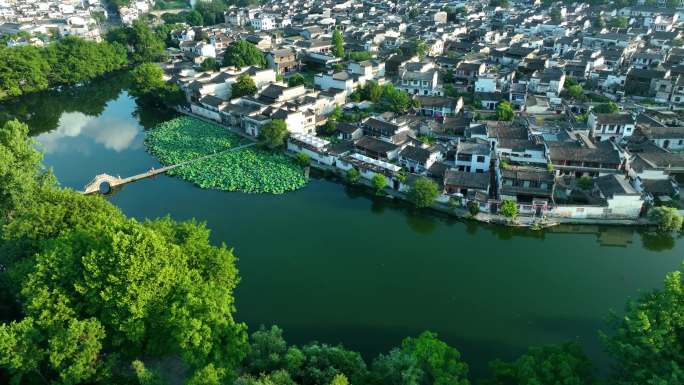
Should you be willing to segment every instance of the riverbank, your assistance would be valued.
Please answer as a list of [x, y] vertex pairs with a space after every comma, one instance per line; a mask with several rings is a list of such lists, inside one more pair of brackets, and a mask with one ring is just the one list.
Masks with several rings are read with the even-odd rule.
[[[538, 230], [563, 224], [586, 225], [633, 226], [647, 227], [656, 225], [653, 221], [645, 217], [634, 220], [628, 219], [575, 218], [519, 215], [515, 218], [511, 218], [495, 213], [479, 212], [473, 216], [467, 208], [450, 206], [446, 197], [440, 196], [429, 208], [460, 219], [468, 219], [491, 224], [513, 227], [524, 227]], [[212, 123], [225, 128], [247, 139], [255, 141], [255, 138], [243, 132], [239, 128], [230, 126], [199, 116], [184, 108], [178, 108], [178, 112], [205, 122]], [[343, 179], [345, 175], [341, 169], [312, 160], [309, 166], [325, 172], [331, 172]], [[405, 193], [388, 187], [382, 190], [387, 196], [409, 202]], [[373, 188], [371, 181], [360, 177], [359, 183], [369, 188]], [[283, 150], [286, 154], [294, 158], [298, 154], [288, 150]]]

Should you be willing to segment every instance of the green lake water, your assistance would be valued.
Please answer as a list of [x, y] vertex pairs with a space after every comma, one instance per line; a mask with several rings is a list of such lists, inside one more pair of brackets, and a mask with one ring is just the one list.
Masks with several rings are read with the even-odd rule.
[[[487, 362], [495, 358], [512, 359], [530, 346], [572, 340], [580, 342], [603, 371], [609, 366], [597, 335], [610, 309], [621, 311], [627, 298], [660, 285], [665, 273], [677, 269], [684, 258], [684, 241], [656, 239], [630, 228], [564, 227], [541, 233], [519, 231], [459, 221], [427, 211], [418, 211], [399, 203], [378, 200], [371, 195], [316, 176], [304, 189], [282, 195], [255, 195], [202, 190], [187, 182], [162, 175], [128, 185], [109, 199], [127, 214], [141, 219], [169, 215], [176, 219], [196, 218], [207, 223], [215, 243], [224, 242], [235, 250], [242, 279], [237, 290], [237, 318], [255, 328], [259, 325], [279, 324], [292, 344], [316, 340], [335, 344], [340, 343], [370, 358], [399, 344], [402, 338], [429, 329], [460, 350], [476, 378], [486, 373]], [[29, 122], [34, 135], [45, 154], [45, 163], [52, 168], [62, 185], [80, 190], [97, 173], [128, 176], [160, 165], [143, 149], [144, 129], [165, 118], [154, 111], [139, 111], [116, 77], [81, 89], [36, 95], [0, 107], [0, 117], [17, 116]]]

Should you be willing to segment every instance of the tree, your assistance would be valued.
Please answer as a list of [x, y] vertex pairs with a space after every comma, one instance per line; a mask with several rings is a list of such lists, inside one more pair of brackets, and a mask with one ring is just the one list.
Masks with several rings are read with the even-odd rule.
[[337, 374], [330, 383], [330, 385], [349, 385], [349, 382], [347, 378], [344, 374]]
[[248, 95], [251, 95], [257, 92], [257, 88], [254, 80], [246, 73], [242, 73], [244, 74], [239, 75], [235, 83], [233, 83], [231, 91], [231, 99], [233, 99]]
[[215, 58], [207, 57], [209, 58], [204, 59], [199, 68], [201, 72], [215, 71], [219, 71], [220, 67], [219, 63], [217, 62]]
[[619, 109], [616, 103], [609, 101], [609, 102], [596, 105], [591, 110], [595, 113], [614, 113], [618, 111]]
[[411, 104], [411, 99], [409, 95], [404, 91], [395, 88], [393, 84], [387, 84], [382, 87], [383, 90], [381, 100], [381, 105], [385, 110], [402, 113], [407, 111]]
[[227, 377], [226, 371], [224, 368], [216, 367], [211, 363], [206, 366], [196, 371], [192, 376], [186, 383], [188, 385], [222, 385], [225, 383], [223, 378]]
[[486, 381], [482, 385], [536, 384], [596, 385], [595, 370], [591, 362], [577, 343], [565, 343], [560, 345], [537, 347], [531, 347], [523, 356], [511, 363], [506, 363], [497, 359], [489, 365], [494, 377]]
[[288, 80], [288, 85], [289, 87], [293, 87], [301, 85], [305, 85], [306, 81], [306, 80], [302, 74], [298, 73], [293, 74]]
[[[5, 123], [0, 129], [0, 228], [16, 217], [17, 212], [31, 206], [36, 189], [54, 182], [50, 174], [41, 170], [40, 163], [43, 157], [34, 148], [34, 142], [28, 136], [29, 129], [27, 125], [16, 120], [12, 120]], [[2, 265], [2, 259], [0, 259], [0, 265]]]
[[431, 206], [436, 198], [439, 196], [439, 191], [436, 183], [427, 177], [419, 177], [412, 183], [406, 197], [417, 207], [423, 208]]
[[[244, 357], [246, 344], [245, 326], [233, 320], [234, 304], [232, 292], [238, 280], [234, 254], [226, 246], [216, 247], [209, 244], [209, 230], [193, 222], [178, 223], [169, 218], [143, 222], [128, 219], [102, 197], [84, 196], [71, 190], [57, 188], [54, 182], [46, 184], [47, 174], [39, 166], [39, 156], [26, 135], [26, 126], [15, 122], [0, 129], [0, 194], [3, 204], [0, 210], [2, 221], [0, 263], [9, 274], [3, 277], [3, 291], [8, 290], [21, 300], [22, 311], [14, 322], [0, 325], [0, 366], [9, 372], [13, 382], [32, 376], [43, 377], [41, 382], [67, 384], [96, 383], [130, 383], [116, 376], [134, 376], [133, 371], [125, 370], [136, 357], [163, 357], [171, 354], [181, 359], [190, 372], [212, 365], [218, 370], [234, 370]], [[26, 205], [11, 198], [11, 191], [27, 193]], [[24, 176], [10, 174], [5, 167], [22, 167], [14, 171]]]
[[407, 337], [402, 342], [401, 348], [392, 350], [388, 355], [381, 355], [374, 361], [372, 374], [377, 383], [384, 385], [410, 385], [423, 384], [446, 385], [469, 385], [470, 383], [467, 378], [468, 366], [461, 361], [459, 352], [438, 339], [435, 333], [427, 331], [416, 337]]
[[382, 191], [387, 185], [387, 180], [385, 176], [381, 174], [375, 174], [372, 179], [371, 181], [376, 194], [380, 194]]
[[225, 51], [223, 61], [224, 66], [233, 66], [239, 68], [255, 65], [262, 68], [266, 66], [266, 61], [263, 52], [254, 45], [245, 40], [240, 40], [230, 44]]
[[261, 146], [265, 146], [271, 148], [275, 148], [284, 145], [285, 139], [288, 133], [286, 124], [284, 120], [280, 119], [273, 119], [265, 125], [259, 130], [258, 140]]
[[23, 94], [42, 90], [48, 88], [49, 84], [48, 78], [50, 70], [49, 64], [39, 48], [31, 46], [17, 46], [12, 48], [4, 47], [0, 47], [0, 100], [10, 97], [18, 96]]
[[361, 176], [359, 171], [354, 168], [350, 168], [346, 173], [346, 179], [347, 183], [352, 184], [357, 184], [359, 181]]
[[269, 373], [287, 367], [286, 357], [288, 352], [288, 346], [282, 335], [282, 329], [274, 325], [269, 329], [262, 327], [253, 333], [250, 338], [250, 350], [245, 360], [246, 366], [250, 373], [257, 375], [261, 373]]
[[137, 66], [130, 72], [131, 86], [129, 90], [132, 95], [136, 97], [136, 103], [142, 106], [171, 107], [185, 103], [185, 98], [184, 94], [176, 84], [167, 84], [163, 79], [164, 72], [158, 65], [150, 63], [144, 63]]
[[649, 214], [652, 221], [656, 223], [659, 231], [665, 233], [682, 230], [683, 217], [676, 208], [670, 207], [660, 206], [652, 209]]
[[512, 105], [506, 101], [502, 101], [496, 105], [496, 114], [497, 120], [502, 121], [513, 121], [515, 114], [513, 110]]
[[164, 87], [166, 83], [163, 79], [164, 72], [159, 66], [151, 63], [144, 63], [135, 67], [130, 73], [132, 84], [130, 91], [134, 96], [141, 96], [148, 93], [155, 92], [159, 89]]
[[608, 23], [609, 26], [613, 28], [627, 28], [629, 25], [629, 21], [626, 17], [618, 16], [617, 17], [611, 18]]
[[195, 3], [195, 10], [202, 16], [203, 24], [208, 26], [211, 25], [219, 24], [224, 22], [224, 13], [227, 9], [227, 2], [220, 0], [203, 0]]
[[364, 384], [368, 374], [366, 365], [359, 353], [347, 350], [341, 346], [332, 346], [314, 342], [308, 344], [301, 348], [302, 359], [297, 366], [293, 366], [288, 369], [293, 379], [297, 384], [304, 385], [330, 384], [335, 377], [341, 374], [347, 378], [351, 384]]
[[508, 8], [509, 4], [507, 0], [490, 0], [489, 6], [494, 7]]
[[614, 363], [613, 370], [609, 383], [619, 385], [656, 384], [680, 384], [684, 378], [684, 346], [681, 337], [684, 332], [684, 289], [681, 270], [666, 275], [663, 288], [642, 294], [637, 300], [628, 302], [623, 315], [611, 314], [608, 332], [600, 334]]
[[336, 57], [340, 58], [344, 57], [344, 40], [341, 31], [336, 29], [333, 33], [332, 38], [332, 44], [333, 46], [332, 51], [335, 56]]
[[145, 22], [139, 19], [139, 20], [134, 21], [132, 27], [126, 28], [128, 40], [121, 43], [132, 46], [133, 52], [131, 56], [132, 61], [136, 63], [153, 62], [161, 61], [165, 56], [165, 45], [162, 39], [158, 36], [149, 28]]
[[518, 213], [517, 208], [517, 204], [515, 201], [509, 200], [503, 200], [499, 209], [500, 213], [506, 217], [512, 219], [516, 217]]
[[581, 85], [577, 84], [576, 85], [564, 86], [564, 88], [566, 92], [568, 97], [572, 99], [580, 99], [583, 95], [584, 90], [583, 89]]
[[142, 361], [138, 360], [134, 360], [131, 365], [136, 375], [139, 385], [164, 385], [165, 383], [160, 374], [157, 370], [152, 370], [148, 369]]
[[98, 43], [87, 41], [73, 36], [64, 38], [54, 43], [50, 44], [44, 49], [43, 54], [51, 68], [48, 76], [51, 84], [74, 84], [90, 80], [105, 73], [120, 69], [127, 63], [125, 48], [120, 44]]
[[194, 26], [202, 26], [204, 23], [204, 19], [202, 15], [197, 10], [193, 10], [185, 16], [185, 20], [189, 25]]
[[422, 60], [426, 56], [429, 51], [429, 48], [425, 41], [419, 38], [414, 38], [409, 41], [402, 46], [402, 52], [404, 56], [411, 57], [416, 55]]
[[297, 160], [299, 164], [300, 164], [303, 166], [309, 166], [310, 162], [310, 156], [303, 152], [299, 152], [296, 157]]

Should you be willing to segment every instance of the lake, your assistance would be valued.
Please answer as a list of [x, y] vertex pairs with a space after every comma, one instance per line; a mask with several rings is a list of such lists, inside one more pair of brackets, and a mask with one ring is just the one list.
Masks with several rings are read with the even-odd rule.
[[[252, 330], [261, 325], [281, 325], [289, 342], [304, 343], [313, 340], [344, 345], [370, 358], [399, 344], [402, 338], [429, 329], [460, 350], [476, 378], [485, 374], [488, 361], [495, 358], [512, 359], [530, 346], [572, 340], [580, 342], [604, 372], [608, 364], [597, 335], [610, 309], [621, 311], [627, 298], [660, 285], [666, 272], [678, 269], [684, 255], [683, 240], [663, 240], [626, 227], [559, 227], [543, 232], [521, 231], [455, 220], [433, 212], [415, 210], [404, 204], [384, 200], [316, 175], [304, 189], [281, 195], [259, 195], [202, 190], [185, 181], [163, 175], [125, 186], [109, 199], [128, 215], [142, 219], [168, 215], [179, 220], [196, 218], [207, 223], [215, 243], [224, 243], [235, 249], [242, 279], [236, 291], [237, 319], [248, 323]], [[28, 122], [45, 156], [45, 164], [52, 168], [62, 185], [80, 190], [96, 173], [129, 176], [160, 165], [144, 150], [145, 129], [166, 118], [155, 111], [139, 111], [116, 77], [81, 88], [29, 96], [0, 108], [0, 117], [17, 116]]]

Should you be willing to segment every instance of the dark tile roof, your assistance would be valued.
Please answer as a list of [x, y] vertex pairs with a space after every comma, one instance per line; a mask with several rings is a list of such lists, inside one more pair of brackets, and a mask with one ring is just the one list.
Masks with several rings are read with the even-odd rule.
[[444, 175], [444, 184], [464, 188], [486, 190], [489, 188], [491, 179], [489, 173], [476, 173], [454, 170], [447, 170]]
[[422, 164], [425, 164], [429, 158], [431, 154], [429, 150], [419, 147], [411, 146], [409, 145], [403, 149], [400, 153], [401, 157], [415, 161]]
[[394, 144], [368, 136], [364, 136], [358, 140], [355, 144], [356, 147], [363, 150], [367, 150], [375, 153], [384, 154], [395, 150], [399, 147]]

